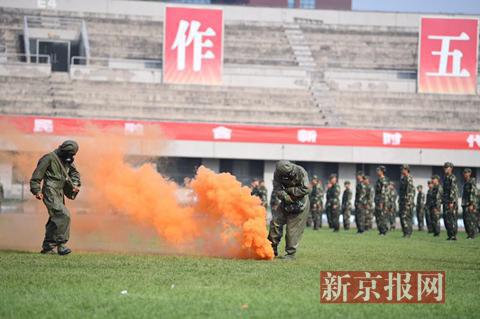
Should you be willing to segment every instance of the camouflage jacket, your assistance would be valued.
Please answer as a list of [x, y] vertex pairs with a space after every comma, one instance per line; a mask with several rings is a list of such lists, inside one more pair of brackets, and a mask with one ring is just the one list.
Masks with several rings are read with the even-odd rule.
[[375, 205], [384, 204], [386, 203], [388, 194], [388, 185], [389, 183], [387, 177], [383, 177], [378, 179], [375, 185], [375, 195], [374, 199]]
[[443, 197], [442, 202], [445, 206], [446, 205], [451, 203], [456, 204], [458, 203], [458, 188], [455, 175], [453, 174], [452, 174], [448, 176], [445, 176], [443, 183]]
[[305, 202], [304, 198], [310, 194], [311, 190], [308, 175], [304, 168], [298, 165], [294, 164], [294, 169], [289, 179], [282, 179], [282, 175], [276, 169], [274, 173], [273, 184], [273, 191], [282, 201], [287, 198], [290, 197], [292, 201], [300, 201]]
[[355, 208], [359, 208], [360, 205], [367, 205], [368, 201], [367, 200], [366, 185], [362, 183], [358, 183], [358, 181], [356, 186], [355, 203]]
[[352, 191], [349, 189], [345, 189], [342, 196], [342, 210], [344, 210], [351, 209], [352, 207], [351, 201], [352, 197]]
[[425, 208], [430, 210], [433, 205], [433, 186], [431, 189], [429, 188], [426, 195]]
[[462, 206], [478, 205], [477, 204], [477, 190], [475, 178], [471, 177], [468, 181], [466, 181], [463, 187], [462, 198]]
[[437, 185], [439, 186], [434, 186], [432, 189], [432, 196], [430, 209], [435, 209], [440, 210], [441, 208], [443, 192], [443, 189], [441, 185]]
[[425, 194], [422, 192], [418, 192], [416, 202], [416, 209], [419, 210], [423, 209], [425, 206]]
[[340, 193], [341, 195], [340, 187], [337, 182], [337, 184], [331, 186], [327, 191], [326, 198], [327, 202], [327, 206], [334, 206], [332, 205], [340, 206]]
[[313, 186], [310, 194], [310, 201], [311, 205], [317, 204], [320, 208], [323, 204], [323, 199], [324, 191], [322, 187], [318, 184], [317, 184]]
[[256, 196], [261, 199], [262, 199], [262, 194], [259, 187], [258, 186], [251, 188], [251, 194], [252, 196]]
[[369, 207], [371, 208], [373, 207], [375, 192], [372, 185], [365, 185], [366, 198], [366, 202]]
[[414, 184], [413, 179], [410, 175], [406, 176], [402, 176], [400, 181], [399, 194], [399, 202], [400, 204], [413, 207], [414, 203], [415, 195], [415, 188]]
[[258, 188], [261, 196], [260, 197], [262, 201], [262, 205], [265, 206], [269, 205], [268, 204], [268, 191], [266, 187], [264, 186], [259, 186]]
[[398, 195], [395, 189], [388, 189], [387, 196], [386, 204], [386, 208], [390, 210], [396, 210], [396, 203]]

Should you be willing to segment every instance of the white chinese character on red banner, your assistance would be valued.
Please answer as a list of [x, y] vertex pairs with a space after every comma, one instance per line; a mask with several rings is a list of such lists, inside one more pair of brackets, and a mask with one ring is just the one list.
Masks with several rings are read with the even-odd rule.
[[402, 134], [397, 132], [398, 133], [390, 133], [384, 132], [383, 135], [383, 144], [386, 145], [400, 145], [401, 143]]
[[301, 129], [297, 131], [297, 140], [302, 143], [316, 143], [317, 139], [317, 131], [315, 130], [311, 130]]
[[478, 147], [480, 147], [480, 134], [475, 134], [477, 135], [471, 134], [470, 134], [467, 139], [467, 141], [469, 148], [474, 148], [476, 143], [477, 148]]
[[[467, 41], [471, 39], [464, 31], [458, 36], [448, 36], [432, 35], [428, 36], [428, 39], [441, 41], [441, 47], [440, 51], [433, 51], [432, 55], [440, 57], [439, 63], [438, 72], [427, 72], [426, 75], [429, 76], [441, 76], [464, 77], [468, 77], [471, 75], [467, 69], [462, 69], [461, 65], [463, 54], [460, 50], [456, 49], [450, 52], [450, 45], [451, 41]], [[447, 69], [450, 56], [452, 59], [452, 71], [448, 73]]]
[[232, 136], [232, 130], [223, 126], [219, 126], [221, 127], [217, 127], [212, 130], [213, 132], [213, 138], [215, 139], [230, 140]]
[[426, 297], [432, 294], [434, 295], [435, 300], [439, 301], [443, 300], [443, 273], [431, 273], [433, 274], [418, 273], [417, 282], [418, 288], [417, 286], [418, 299], [419, 303], [423, 297]]
[[[214, 30], [209, 27], [204, 31], [200, 31], [201, 23], [198, 21], [192, 20], [190, 23], [185, 20], [181, 20], [178, 29], [174, 42], [172, 46], [172, 50], [177, 50], [177, 70], [184, 70], [186, 65], [186, 48], [193, 44], [193, 71], [197, 72], [201, 71], [203, 59], [214, 59], [215, 57], [212, 51], [207, 49], [213, 47], [213, 42], [209, 39], [204, 40], [204, 37], [214, 37], [216, 34]], [[204, 54], [204, 48], [207, 48]]]
[[54, 120], [48, 119], [35, 119], [34, 122], [33, 132], [38, 133], [44, 132], [47, 133], [53, 133], [54, 128], [53, 121]]
[[143, 124], [137, 123], [128, 123], [128, 122], [124, 124], [124, 128], [125, 134], [130, 135], [143, 135], [144, 133], [144, 128]]
[[357, 294], [355, 295], [354, 299], [360, 298], [361, 296], [364, 301], [370, 301], [370, 298], [373, 297], [376, 299], [380, 299], [380, 293], [376, 291], [377, 287], [377, 279], [382, 279], [382, 276], [379, 275], [372, 277], [370, 272], [365, 272], [365, 277], [357, 277], [359, 280], [359, 290]]
[[341, 296], [344, 303], [348, 300], [348, 287], [352, 284], [343, 282], [343, 279], [347, 279], [350, 278], [350, 275], [337, 275], [327, 272], [326, 278], [323, 278], [325, 284], [322, 284], [323, 289], [323, 293], [321, 298], [329, 301], [333, 301], [338, 300]]
[[394, 276], [392, 272], [389, 272], [388, 277], [388, 283], [384, 288], [388, 294], [386, 299], [392, 302], [395, 291], [396, 301], [399, 302], [403, 299], [411, 300], [414, 297], [409, 293], [412, 287], [410, 283], [411, 278], [411, 274], [407, 273], [403, 274], [399, 272]]

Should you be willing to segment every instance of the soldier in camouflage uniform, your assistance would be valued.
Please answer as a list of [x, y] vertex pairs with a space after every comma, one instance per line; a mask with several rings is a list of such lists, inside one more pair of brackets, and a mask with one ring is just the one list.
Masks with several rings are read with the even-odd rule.
[[415, 188], [412, 177], [410, 174], [410, 169], [408, 165], [405, 164], [401, 166], [401, 176], [399, 194], [399, 212], [401, 224], [403, 235], [403, 237], [408, 238], [412, 235], [412, 223], [415, 193]]
[[286, 244], [285, 248], [286, 252], [284, 259], [294, 259], [297, 249], [305, 228], [308, 215], [310, 208], [309, 196], [310, 192], [310, 185], [307, 173], [304, 168], [288, 161], [279, 161], [276, 165], [273, 182], [273, 191], [281, 202], [277, 209], [270, 227], [268, 238], [272, 244], [272, 246], [275, 256], [278, 256], [278, 245], [282, 237], [284, 224], [286, 227], [286, 237], [285, 235]]
[[352, 205], [351, 201], [352, 197], [351, 185], [350, 181], [345, 181], [344, 184], [345, 189], [342, 196], [342, 212], [343, 218], [344, 230], [349, 230], [350, 228], [350, 218], [352, 209]]
[[385, 176], [386, 169], [385, 166], [379, 166], [376, 170], [378, 178], [375, 187], [375, 195], [374, 199], [375, 205], [375, 215], [377, 227], [379, 234], [383, 236], [387, 234], [388, 228], [386, 212], [386, 206], [388, 190], [388, 180]]
[[70, 237], [70, 213], [65, 204], [64, 196], [67, 183], [71, 185], [71, 191], [78, 194], [81, 183], [80, 180], [80, 175], [73, 163], [74, 157], [78, 151], [78, 145], [75, 141], [67, 140], [54, 151], [45, 155], [39, 160], [36, 168], [32, 175], [30, 182], [30, 189], [32, 194], [38, 199], [43, 201], [48, 210], [49, 218], [46, 226], [46, 230], [41, 253], [46, 254], [54, 253], [56, 247], [58, 255], [66, 255], [72, 252], [65, 245]]
[[268, 207], [268, 191], [263, 180], [260, 180], [259, 183], [258, 189], [261, 196], [262, 205], [264, 206], [267, 211]]
[[443, 216], [446, 230], [448, 236], [447, 240], [456, 240], [456, 237], [458, 229], [458, 225], [457, 221], [458, 217], [458, 188], [455, 175], [453, 173], [453, 164], [450, 162], [446, 162], [443, 167], [444, 169], [443, 194], [442, 205], [443, 203]]
[[440, 177], [437, 175], [432, 175], [432, 190], [430, 208], [430, 217], [432, 228], [433, 233], [435, 237], [439, 237], [441, 229], [440, 224], [441, 212], [441, 208], [443, 193], [443, 189], [440, 183]]
[[433, 188], [433, 184], [431, 180], [427, 181], [428, 187], [425, 204], [425, 216], [428, 233], [433, 233], [433, 229], [431, 219], [431, 209], [433, 201], [432, 194]]
[[340, 199], [341, 190], [340, 189], [340, 185], [338, 185], [337, 174], [332, 174], [329, 178], [329, 183], [330, 187], [327, 191], [326, 198], [326, 204], [327, 216], [330, 215], [331, 222], [334, 233], [339, 231], [339, 218], [341, 206]]
[[389, 229], [391, 230], [395, 230], [396, 226], [397, 204], [397, 199], [398, 195], [395, 188], [395, 184], [393, 182], [389, 182], [387, 197], [387, 220], [389, 225]]
[[262, 199], [262, 195], [260, 191], [259, 184], [259, 180], [256, 178], [254, 178], [251, 183], [250, 187], [251, 191], [251, 195], [253, 196], [257, 196], [258, 198]]
[[312, 189], [310, 194], [310, 198], [311, 212], [313, 229], [316, 230], [320, 229], [322, 226], [322, 219], [323, 199], [322, 201], [323, 194], [323, 190], [320, 185], [318, 181], [318, 177], [315, 175], [313, 175], [311, 183], [311, 187]]
[[422, 185], [418, 185], [417, 188], [416, 210], [418, 225], [418, 229], [419, 231], [423, 231], [424, 226], [425, 214], [425, 196], [423, 192], [423, 188]]
[[366, 193], [367, 205], [365, 219], [365, 230], [369, 230], [373, 228], [373, 222], [374, 198], [375, 192], [372, 185], [370, 184], [370, 180], [369, 176], [365, 176], [364, 179], [365, 189]]
[[472, 172], [470, 168], [465, 168], [463, 172], [464, 182], [463, 190], [462, 195], [462, 207], [463, 217], [465, 228], [467, 235], [467, 239], [474, 239], [478, 225], [477, 227], [476, 209], [477, 211], [477, 190], [475, 178], [471, 177]]
[[365, 212], [367, 205], [366, 189], [363, 181], [364, 179], [364, 174], [362, 171], [358, 171], [356, 175], [357, 182], [356, 184], [355, 203], [354, 201], [355, 209], [355, 220], [357, 229], [357, 233], [363, 233], [365, 230]]

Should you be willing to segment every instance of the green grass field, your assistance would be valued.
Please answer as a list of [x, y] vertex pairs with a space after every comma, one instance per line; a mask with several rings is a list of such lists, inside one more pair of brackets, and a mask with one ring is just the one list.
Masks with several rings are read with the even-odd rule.
[[[446, 241], [444, 231], [441, 238], [434, 238], [427, 234], [415, 232], [411, 239], [402, 239], [400, 230], [390, 234], [385, 238], [379, 238], [375, 231], [358, 236], [353, 229], [349, 232], [333, 233], [325, 229], [318, 232], [307, 229], [298, 254], [298, 259], [294, 261], [275, 260], [271, 261], [234, 260], [218, 258], [78, 252], [66, 257], [25, 252], [0, 251], [0, 318], [153, 318], [192, 317], [226, 318], [237, 317], [281, 318], [480, 318], [480, 237], [474, 241], [465, 241], [465, 234], [461, 233], [457, 242]], [[442, 305], [382, 305], [366, 304], [328, 305], [319, 303], [319, 270], [446, 270], [446, 303]], [[128, 295], [122, 295], [121, 290], [128, 290]]]

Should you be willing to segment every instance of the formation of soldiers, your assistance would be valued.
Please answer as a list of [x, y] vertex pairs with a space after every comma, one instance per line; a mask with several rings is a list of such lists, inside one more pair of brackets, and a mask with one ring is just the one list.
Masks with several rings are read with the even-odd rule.
[[[355, 216], [355, 222], [358, 234], [372, 229], [374, 218], [379, 235], [384, 236], [390, 231], [396, 229], [396, 216], [399, 216], [403, 237], [408, 238], [412, 236], [413, 230], [413, 218], [416, 217], [419, 231], [426, 230], [434, 236], [440, 236], [440, 219], [443, 218], [448, 240], [457, 240], [459, 205], [459, 198], [460, 194], [455, 176], [453, 172], [454, 167], [452, 163], [448, 162], [443, 165], [444, 175], [443, 180], [437, 175], [433, 175], [428, 182], [428, 189], [425, 194], [421, 184], [416, 187], [408, 165], [401, 165], [400, 170], [400, 180], [397, 193], [396, 185], [386, 177], [386, 166], [378, 166], [376, 170], [377, 178], [375, 185], [370, 184], [370, 178], [361, 171], [357, 172], [356, 177], [355, 198], [352, 198], [351, 181], [345, 181], [342, 195], [336, 174], [330, 175], [325, 189], [319, 177], [313, 174], [310, 183], [310, 195], [309, 193], [310, 209], [306, 222], [306, 227], [311, 227], [315, 230], [322, 228], [322, 216], [325, 212], [328, 227], [337, 233], [340, 229], [340, 216], [342, 216], [344, 230], [350, 230], [351, 215]], [[476, 233], [480, 231], [480, 194], [477, 190], [475, 179], [473, 178], [471, 169], [467, 168], [463, 172], [464, 183], [461, 198], [462, 213], [466, 232], [469, 240], [475, 238]], [[256, 186], [252, 189], [252, 193], [260, 197], [265, 206], [267, 190], [265, 187]], [[272, 212], [278, 208], [281, 202], [273, 193], [270, 202]], [[257, 185], [258, 181], [254, 181], [251, 185]]]

